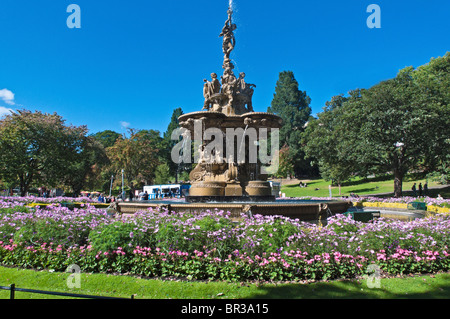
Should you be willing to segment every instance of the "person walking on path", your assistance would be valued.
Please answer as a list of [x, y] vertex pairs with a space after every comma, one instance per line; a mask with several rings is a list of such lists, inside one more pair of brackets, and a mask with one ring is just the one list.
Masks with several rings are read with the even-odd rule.
[[130, 201], [132, 201], [134, 197], [135, 189], [133, 183], [130, 183], [130, 194], [129, 198], [130, 196]]
[[416, 187], [416, 183], [414, 183], [411, 189], [412, 189], [413, 195], [415, 198], [417, 196]]

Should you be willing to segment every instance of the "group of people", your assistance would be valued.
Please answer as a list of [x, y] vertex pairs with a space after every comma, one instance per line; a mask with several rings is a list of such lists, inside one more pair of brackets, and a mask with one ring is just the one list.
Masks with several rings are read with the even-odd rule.
[[307, 187], [307, 184], [302, 182], [303, 181], [300, 181], [299, 186], [301, 188]]
[[96, 193], [89, 194], [91, 193], [87, 193], [86, 196], [87, 197], [98, 202], [99, 203], [110, 203], [124, 200], [122, 194], [119, 194], [117, 197], [113, 196], [106, 196], [102, 193], [98, 194], [98, 197]]
[[[422, 187], [422, 183], [419, 183], [418, 188], [418, 195], [419, 197], [423, 196], [427, 196], [428, 194], [428, 185], [426, 182]], [[413, 196], [416, 197], [417, 195], [417, 190], [416, 183], [414, 183], [411, 189], [413, 193]]]
[[[175, 192], [171, 190], [167, 191], [169, 192], [159, 192], [159, 191], [155, 193], [155, 199], [170, 198], [180, 197], [180, 193], [177, 189]], [[143, 200], [147, 200], [149, 199], [149, 195], [145, 192], [142, 196], [141, 199]], [[146, 197], [147, 199], [144, 198]]]
[[99, 203], [109, 203], [117, 201], [117, 199], [113, 196], [106, 196], [102, 193], [98, 194], [98, 197], [95, 192], [93, 193], [87, 193], [85, 196], [93, 200], [95, 200]]

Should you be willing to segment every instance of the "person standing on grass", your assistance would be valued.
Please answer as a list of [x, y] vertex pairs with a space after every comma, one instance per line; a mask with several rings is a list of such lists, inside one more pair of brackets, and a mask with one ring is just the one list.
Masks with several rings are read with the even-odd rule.
[[416, 183], [414, 183], [411, 189], [412, 189], [413, 195], [415, 198], [417, 196], [416, 189]]
[[419, 188], [418, 186], [419, 192], [419, 197], [423, 196], [422, 195], [422, 185], [423, 184], [419, 183]]
[[134, 195], [135, 191], [135, 188], [133, 184], [134, 183], [130, 183], [130, 194], [129, 199], [130, 197], [130, 203], [133, 199], [135, 194]]
[[425, 182], [423, 190], [424, 190], [424, 196], [428, 196], [428, 186], [427, 182]]

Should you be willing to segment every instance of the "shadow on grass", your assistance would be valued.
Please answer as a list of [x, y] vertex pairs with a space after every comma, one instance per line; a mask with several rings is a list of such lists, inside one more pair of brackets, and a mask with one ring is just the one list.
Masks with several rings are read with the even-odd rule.
[[[364, 280], [360, 281], [356, 280], [350, 280], [331, 282], [327, 282], [304, 284], [281, 284], [277, 286], [262, 286], [255, 295], [247, 297], [250, 299], [448, 299], [450, 295], [450, 280], [446, 280], [436, 285], [430, 285], [427, 287], [422, 287], [422, 292], [415, 292], [407, 289], [392, 289], [390, 286], [385, 288], [382, 280], [380, 288], [369, 288]], [[410, 286], [427, 285], [426, 281], [413, 284]], [[423, 279], [417, 279], [418, 282]]]
[[350, 191], [349, 192], [358, 194], [370, 192], [374, 192], [378, 189], [375, 187], [370, 187], [372, 188], [367, 188], [353, 189]]
[[[323, 180], [319, 180], [317, 181], [311, 181], [307, 182], [307, 187], [309, 188], [314, 186], [312, 185], [319, 184], [323, 183]], [[291, 188], [298, 188], [299, 186], [299, 184], [297, 183], [293, 184], [282, 185], [284, 186], [282, 187]]]
[[381, 176], [373, 177], [369, 178], [365, 178], [355, 179], [341, 183], [341, 186], [354, 186], [373, 182], [377, 182], [388, 181], [393, 179], [393, 176], [391, 175], [385, 175]]

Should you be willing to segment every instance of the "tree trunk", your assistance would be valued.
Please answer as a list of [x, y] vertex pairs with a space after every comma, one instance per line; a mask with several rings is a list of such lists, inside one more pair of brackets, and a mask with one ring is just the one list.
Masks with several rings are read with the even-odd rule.
[[24, 178], [23, 175], [20, 175], [19, 178], [19, 184], [20, 196], [23, 197], [25, 196], [27, 190], [26, 187], [26, 183]]
[[26, 173], [19, 176], [20, 190], [21, 196], [24, 197], [28, 192], [30, 188], [33, 177], [33, 173]]
[[20, 187], [20, 191], [21, 197], [25, 197], [28, 192], [29, 188], [27, 184], [23, 184], [23, 186], [21, 183]]
[[394, 169], [394, 198], [395, 196], [397, 198], [402, 197], [402, 185], [404, 174], [398, 169]]

